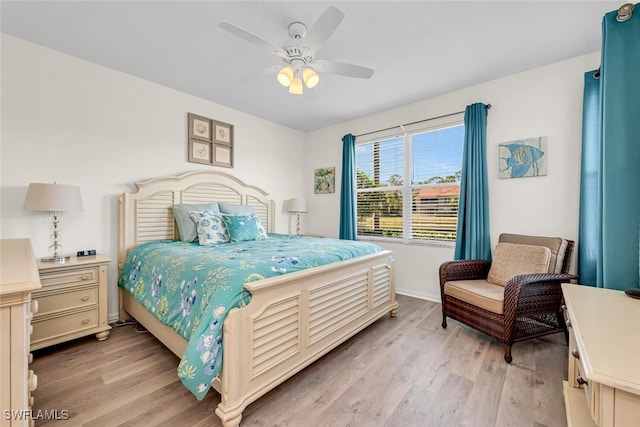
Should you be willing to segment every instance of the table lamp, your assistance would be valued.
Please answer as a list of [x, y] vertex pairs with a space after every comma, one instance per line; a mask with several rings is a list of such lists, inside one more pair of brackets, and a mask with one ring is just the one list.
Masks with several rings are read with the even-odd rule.
[[62, 255], [62, 246], [60, 242], [60, 224], [63, 219], [62, 213], [66, 211], [73, 212], [81, 212], [83, 209], [80, 190], [78, 186], [64, 185], [55, 183], [51, 184], [45, 183], [31, 183], [28, 188], [23, 208], [26, 210], [37, 211], [48, 211], [51, 224], [51, 232], [50, 239], [52, 243], [48, 248], [54, 255], [40, 259], [43, 261], [64, 263], [71, 257]]
[[307, 213], [307, 207], [306, 200], [302, 198], [293, 198], [288, 201], [288, 212], [292, 212], [297, 214], [297, 218], [296, 235], [300, 236], [300, 213]]

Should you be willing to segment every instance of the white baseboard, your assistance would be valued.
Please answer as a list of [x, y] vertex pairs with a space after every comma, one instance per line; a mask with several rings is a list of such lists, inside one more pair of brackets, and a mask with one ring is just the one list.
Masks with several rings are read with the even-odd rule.
[[397, 288], [395, 293], [411, 297], [413, 297], [434, 302], [441, 303], [441, 299], [439, 294], [437, 295], [433, 295], [400, 288]]

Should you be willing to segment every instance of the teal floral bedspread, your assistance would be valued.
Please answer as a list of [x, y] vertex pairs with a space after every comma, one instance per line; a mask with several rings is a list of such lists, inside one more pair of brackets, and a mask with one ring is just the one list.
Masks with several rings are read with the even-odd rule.
[[201, 401], [222, 368], [222, 325], [228, 310], [249, 302], [250, 294], [242, 288], [245, 283], [289, 273], [381, 251], [381, 247], [365, 242], [320, 238], [312, 238], [278, 234], [270, 234], [268, 240], [248, 241], [207, 246], [172, 240], [155, 241], [141, 244], [129, 253], [117, 284], [130, 293], [151, 313], [164, 324], [169, 326], [188, 341], [188, 346], [178, 368], [178, 376], [186, 387]]

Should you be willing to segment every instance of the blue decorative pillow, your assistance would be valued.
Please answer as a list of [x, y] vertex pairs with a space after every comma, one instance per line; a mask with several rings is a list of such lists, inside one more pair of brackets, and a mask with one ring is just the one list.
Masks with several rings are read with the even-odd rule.
[[196, 225], [199, 245], [213, 245], [221, 243], [228, 243], [230, 239], [225, 222], [223, 221], [222, 214], [208, 210], [203, 211], [193, 211], [188, 214]]
[[228, 203], [222, 203], [222, 202], [217, 205], [219, 205], [219, 211], [224, 214], [236, 215], [237, 214], [244, 215], [255, 214], [253, 206]]
[[226, 225], [229, 236], [232, 242], [259, 240], [267, 239], [267, 233], [263, 226], [259, 217], [254, 214], [244, 215], [231, 215], [221, 214], [222, 218]]
[[198, 236], [195, 221], [191, 219], [190, 212], [195, 211], [203, 211], [208, 210], [214, 212], [220, 212], [219, 210], [218, 203], [211, 203], [207, 204], [177, 204], [172, 206], [173, 214], [177, 224], [181, 240], [187, 242], [193, 242]]

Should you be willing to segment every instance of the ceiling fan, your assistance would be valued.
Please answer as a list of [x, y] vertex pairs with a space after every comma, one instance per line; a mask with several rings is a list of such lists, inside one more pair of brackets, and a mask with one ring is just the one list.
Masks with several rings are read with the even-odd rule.
[[225, 21], [220, 23], [219, 27], [252, 44], [264, 49], [281, 58], [284, 64], [267, 68], [267, 72], [277, 72], [277, 79], [284, 86], [289, 88], [289, 92], [293, 94], [303, 94], [303, 82], [309, 88], [315, 87], [319, 81], [317, 71], [358, 78], [367, 79], [372, 77], [374, 70], [357, 65], [327, 60], [315, 59], [316, 53], [335, 31], [344, 18], [344, 13], [334, 6], [329, 6], [309, 30], [305, 24], [298, 22], [294, 22], [289, 25], [288, 30], [290, 38], [280, 47], [255, 34], [236, 25]]

